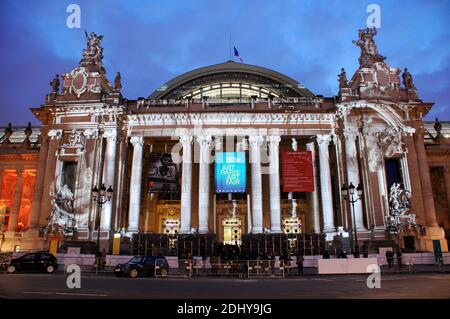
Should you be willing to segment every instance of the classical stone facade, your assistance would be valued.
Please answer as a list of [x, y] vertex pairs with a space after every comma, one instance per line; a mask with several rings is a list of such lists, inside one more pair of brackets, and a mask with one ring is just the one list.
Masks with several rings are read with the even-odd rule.
[[[8, 127], [0, 141], [0, 214], [2, 225], [2, 251], [47, 248], [49, 237], [56, 236], [62, 240], [93, 241], [99, 236], [102, 244], [111, 248], [114, 233], [126, 238], [137, 232], [151, 233], [214, 234], [219, 241], [237, 242], [242, 234], [277, 234], [294, 230], [304, 233], [323, 233], [330, 242], [337, 235], [356, 229], [362, 244], [392, 239], [405, 247], [404, 237], [414, 237], [416, 250], [446, 250], [450, 226], [450, 123], [427, 123], [422, 120], [434, 104], [421, 101], [408, 70], [403, 71], [403, 86], [400, 79], [400, 69], [389, 66], [379, 54], [372, 37], [377, 33], [360, 29], [360, 40], [356, 43], [361, 49], [360, 66], [348, 82], [344, 69], [339, 76], [338, 96], [326, 97], [316, 95], [296, 81], [277, 72], [260, 67], [231, 61], [201, 68], [184, 74], [166, 83], [147, 98], [129, 100], [122, 96], [120, 72], [111, 85], [102, 64], [101, 36], [91, 34], [79, 66], [62, 76], [62, 89], [57, 78], [51, 82], [52, 92], [46, 96], [44, 104], [31, 110], [41, 123], [40, 127], [26, 128]], [[245, 152], [247, 177], [246, 192], [225, 194], [216, 193], [214, 163], [215, 153], [224, 151]], [[290, 150], [311, 152], [314, 188], [312, 192], [283, 193], [281, 173], [281, 152]], [[418, 227], [405, 229], [393, 236], [386, 231], [386, 218], [390, 213], [390, 185], [400, 183], [410, 194], [410, 210], [415, 214]], [[149, 180], [151, 157], [155, 154], [172, 154], [172, 160], [178, 163], [176, 181], [180, 187], [170, 191], [152, 191]], [[101, 206], [92, 200], [91, 188], [102, 185], [113, 188], [112, 200]], [[352, 207], [343, 196], [341, 186], [351, 184], [363, 188], [362, 197]], [[60, 218], [57, 229], [49, 227], [49, 217], [57, 212], [70, 219]], [[240, 237], [229, 237], [230, 230], [236, 231]]]

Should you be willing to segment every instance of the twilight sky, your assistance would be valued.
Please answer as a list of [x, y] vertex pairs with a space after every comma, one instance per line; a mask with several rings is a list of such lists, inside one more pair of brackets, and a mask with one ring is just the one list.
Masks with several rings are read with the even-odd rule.
[[[104, 61], [108, 77], [112, 82], [117, 71], [122, 73], [123, 95], [128, 98], [146, 97], [162, 84], [176, 76], [196, 68], [229, 60], [229, 39], [231, 31], [232, 41], [245, 63], [254, 64], [281, 72], [297, 80], [316, 94], [332, 96], [338, 93], [337, 73], [345, 66], [349, 79], [357, 68], [360, 49], [351, 43], [357, 38], [358, 28], [364, 28], [369, 15], [366, 11], [367, 5], [373, 3], [381, 6], [381, 26], [375, 39], [381, 55], [387, 56], [386, 62], [395, 67], [408, 68], [423, 100], [436, 104], [426, 119], [450, 120], [450, 0], [400, 1], [318, 1], [295, 0], [277, 1], [210, 0], [198, 1], [179, 0], [127, 1], [112, 0], [81, 1], [77, 0], [33, 1], [16, 0], [9, 3], [0, 0], [0, 42], [2, 46], [0, 53], [0, 127], [12, 121], [13, 125], [23, 125], [29, 121], [39, 124], [28, 108], [40, 106], [50, 89], [49, 83], [54, 75], [68, 72], [78, 65], [85, 44], [84, 29], [103, 35]], [[70, 29], [66, 26], [67, 6], [72, 3], [81, 5], [81, 29]]]

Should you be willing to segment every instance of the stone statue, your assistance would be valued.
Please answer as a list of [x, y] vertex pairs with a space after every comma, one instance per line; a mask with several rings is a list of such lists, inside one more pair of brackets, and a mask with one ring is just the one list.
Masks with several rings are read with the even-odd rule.
[[52, 202], [52, 210], [48, 219], [47, 232], [57, 233], [61, 233], [65, 235], [69, 235], [73, 234], [74, 225], [73, 202], [73, 193], [67, 185], [64, 185], [53, 197]]
[[436, 135], [435, 139], [438, 140], [443, 139], [444, 137], [441, 132], [442, 130], [442, 125], [439, 121], [438, 118], [436, 118], [434, 126], [434, 130], [435, 129], [437, 134]]
[[410, 201], [411, 195], [409, 191], [403, 189], [399, 183], [393, 183], [390, 189], [389, 198], [389, 214], [386, 218], [386, 228], [388, 232], [393, 233], [398, 233], [403, 227], [408, 226], [417, 226], [415, 219], [416, 215], [411, 212], [410, 205]]
[[114, 82], [114, 89], [117, 93], [118, 92], [121, 90], [122, 86], [121, 80], [121, 76], [120, 72], [117, 72]]
[[405, 68], [402, 75], [403, 81], [403, 83], [407, 91], [410, 90], [415, 90], [416, 88], [414, 85], [412, 77], [410, 73], [407, 68]]
[[85, 34], [87, 42], [87, 48], [83, 50], [82, 55], [83, 53], [83, 58], [81, 61], [82, 64], [95, 65], [99, 67], [100, 71], [105, 72], [102, 64], [103, 54], [103, 49], [100, 45], [103, 38], [103, 35], [98, 35], [92, 31], [90, 35], [85, 31]]
[[50, 83], [51, 88], [52, 86], [52, 92], [50, 93], [56, 93], [56, 95], [59, 91], [59, 84], [60, 86], [59, 75], [57, 74], [56, 73], [54, 78]]
[[296, 218], [297, 216], [297, 205], [298, 207], [296, 199], [292, 199], [292, 207], [291, 216], [292, 218]]
[[237, 202], [236, 200], [232, 200], [232, 218], [235, 218], [236, 217], [237, 209]]
[[389, 128], [379, 133], [379, 142], [382, 147], [384, 152], [384, 156], [391, 157], [396, 154], [401, 154], [405, 153], [407, 149], [405, 144], [402, 140], [401, 136], [398, 132], [391, 128]]
[[377, 33], [376, 28], [372, 28], [360, 29], [359, 32], [359, 39], [352, 41], [355, 45], [359, 46], [361, 50], [361, 54], [359, 59], [360, 67], [371, 67], [374, 63], [379, 62], [383, 62], [385, 58], [378, 54], [378, 49], [373, 38]]
[[31, 124], [31, 122], [28, 122], [28, 125], [24, 131], [25, 135], [25, 139], [24, 139], [23, 143], [29, 145], [31, 144], [30, 137], [32, 133]]
[[339, 88], [343, 88], [348, 86], [348, 83], [345, 70], [344, 68], [341, 68], [341, 72], [338, 76], [339, 86]]
[[0, 143], [11, 143], [10, 138], [11, 135], [13, 134], [12, 125], [11, 123], [8, 123], [8, 127], [4, 130], [4, 134], [0, 139]]

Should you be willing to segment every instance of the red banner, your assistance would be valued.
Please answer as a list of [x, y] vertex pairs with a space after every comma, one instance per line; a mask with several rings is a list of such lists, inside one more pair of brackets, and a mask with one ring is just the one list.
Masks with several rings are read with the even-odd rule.
[[314, 179], [312, 157], [312, 153], [309, 151], [282, 151], [282, 170], [283, 188], [283, 192], [314, 192]]

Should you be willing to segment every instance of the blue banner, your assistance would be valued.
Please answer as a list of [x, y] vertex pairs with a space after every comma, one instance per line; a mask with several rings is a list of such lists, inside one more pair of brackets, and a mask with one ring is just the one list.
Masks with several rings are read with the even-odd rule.
[[217, 193], [246, 193], [246, 169], [245, 152], [217, 152], [215, 160], [215, 189]]

